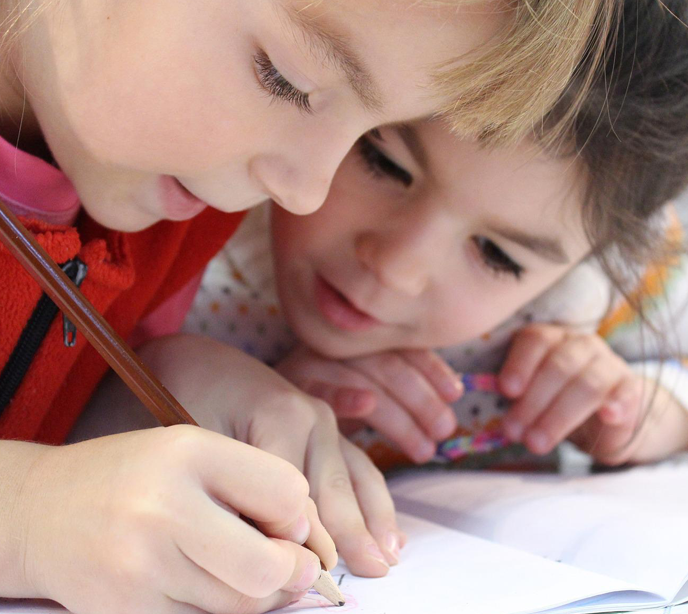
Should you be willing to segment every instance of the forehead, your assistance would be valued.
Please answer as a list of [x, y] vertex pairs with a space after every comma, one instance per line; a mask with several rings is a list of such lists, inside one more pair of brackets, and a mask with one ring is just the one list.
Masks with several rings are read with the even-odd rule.
[[490, 221], [509, 223], [518, 228], [530, 225], [539, 230], [560, 233], [565, 230], [574, 243], [585, 242], [581, 215], [585, 188], [583, 165], [576, 157], [559, 157], [545, 152], [533, 142], [525, 142], [506, 148], [488, 148], [474, 141], [461, 139], [450, 133], [445, 124], [439, 121], [418, 123], [418, 135], [426, 151], [428, 160], [428, 178], [446, 201], [476, 217]]
[[311, 25], [346, 43], [373, 75], [384, 95], [386, 103], [394, 105], [403, 97], [404, 89], [421, 88], [428, 101], [433, 101], [424, 112], [431, 113], [443, 103], [434, 94], [437, 72], [449, 63], [458, 64], [470, 61], [470, 54], [494, 39], [511, 17], [511, 13], [504, 9], [501, 1], [450, 0], [443, 2], [415, 0], [274, 0], [278, 15], [287, 16], [288, 21]]

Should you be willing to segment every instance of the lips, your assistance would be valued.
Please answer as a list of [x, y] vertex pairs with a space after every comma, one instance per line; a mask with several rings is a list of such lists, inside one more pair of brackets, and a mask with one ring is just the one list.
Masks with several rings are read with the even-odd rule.
[[175, 178], [171, 176], [163, 176], [160, 181], [160, 189], [163, 206], [164, 214], [167, 219], [175, 221], [181, 221], [193, 218], [206, 208], [208, 204], [195, 196], [188, 190]]
[[321, 277], [317, 276], [315, 282], [315, 300], [318, 310], [327, 322], [335, 327], [348, 332], [360, 332], [369, 330], [382, 324], [379, 320], [357, 308], [349, 299]]

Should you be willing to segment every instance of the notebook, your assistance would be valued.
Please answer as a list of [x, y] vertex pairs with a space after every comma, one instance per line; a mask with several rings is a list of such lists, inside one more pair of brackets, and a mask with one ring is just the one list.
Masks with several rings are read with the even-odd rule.
[[[347, 605], [330, 611], [369, 614], [494, 614], [574, 614], [640, 611], [669, 614], [688, 614], [688, 493], [688, 465], [672, 463], [591, 477], [566, 477], [538, 474], [510, 474], [427, 470], [410, 472], [392, 479], [390, 484], [399, 512], [400, 525], [410, 538], [402, 553], [402, 562], [383, 579], [355, 578], [342, 563], [333, 573], [347, 599]], [[56, 614], [64, 612], [55, 605], [34, 602], [0, 601], [0, 614]], [[297, 614], [331, 610], [318, 594], [308, 594], [299, 604], [280, 610], [281, 614]]]
[[[392, 480], [390, 485], [400, 514], [400, 526], [409, 534], [409, 543], [402, 552], [402, 562], [384, 579], [370, 580], [352, 577], [343, 565], [333, 573], [348, 601], [340, 610], [370, 614], [523, 614], [541, 612], [552, 614], [576, 614], [644, 610], [688, 614], [688, 545], [688, 465], [671, 463], [598, 476], [566, 477], [538, 474], [507, 474], [480, 472], [424, 471], [409, 473]], [[311, 593], [299, 605], [281, 611], [296, 614], [324, 605], [319, 597]]]

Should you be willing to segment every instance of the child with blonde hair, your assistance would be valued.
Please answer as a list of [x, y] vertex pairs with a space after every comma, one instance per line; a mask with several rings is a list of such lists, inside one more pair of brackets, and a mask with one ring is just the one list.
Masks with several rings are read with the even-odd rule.
[[[107, 368], [80, 335], [72, 345], [69, 325], [6, 250], [0, 250], [0, 567], [0, 597], [48, 597], [78, 613], [135, 612], [260, 612], [286, 604], [310, 586], [320, 572], [319, 557], [331, 568], [337, 556], [309, 493], [353, 570], [370, 575], [386, 574], [385, 540], [397, 533], [391, 502], [369, 462], [339, 438], [332, 412], [256, 361], [201, 339], [163, 336], [177, 330], [190, 303], [196, 276], [237, 227], [241, 212], [269, 198], [294, 214], [311, 213], [323, 203], [336, 168], [358, 137], [374, 127], [442, 112], [461, 128], [495, 139], [514, 137], [553, 102], [584, 53], [594, 57], [613, 13], [613, 0], [418, 3], [401, 0], [332, 0], [325, 3], [296, 0], [139, 0], [4, 0], [0, 4], [4, 61], [0, 67], [0, 194], [87, 296], [208, 430], [180, 427], [99, 438], [69, 446], [39, 445], [62, 444]], [[258, 521], [260, 532], [244, 521], [242, 515]]]

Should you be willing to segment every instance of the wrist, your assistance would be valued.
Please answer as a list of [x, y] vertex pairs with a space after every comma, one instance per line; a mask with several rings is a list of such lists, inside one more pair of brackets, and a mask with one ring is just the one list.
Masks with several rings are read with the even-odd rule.
[[33, 598], [45, 596], [36, 583], [36, 556], [33, 545], [36, 519], [40, 522], [37, 513], [41, 507], [40, 500], [44, 497], [43, 463], [44, 458], [50, 451], [50, 447], [30, 443], [5, 441], [1, 443], [2, 451], [0, 455], [0, 473], [3, 477], [0, 483], [0, 567], [4, 571], [0, 575], [0, 597]]

